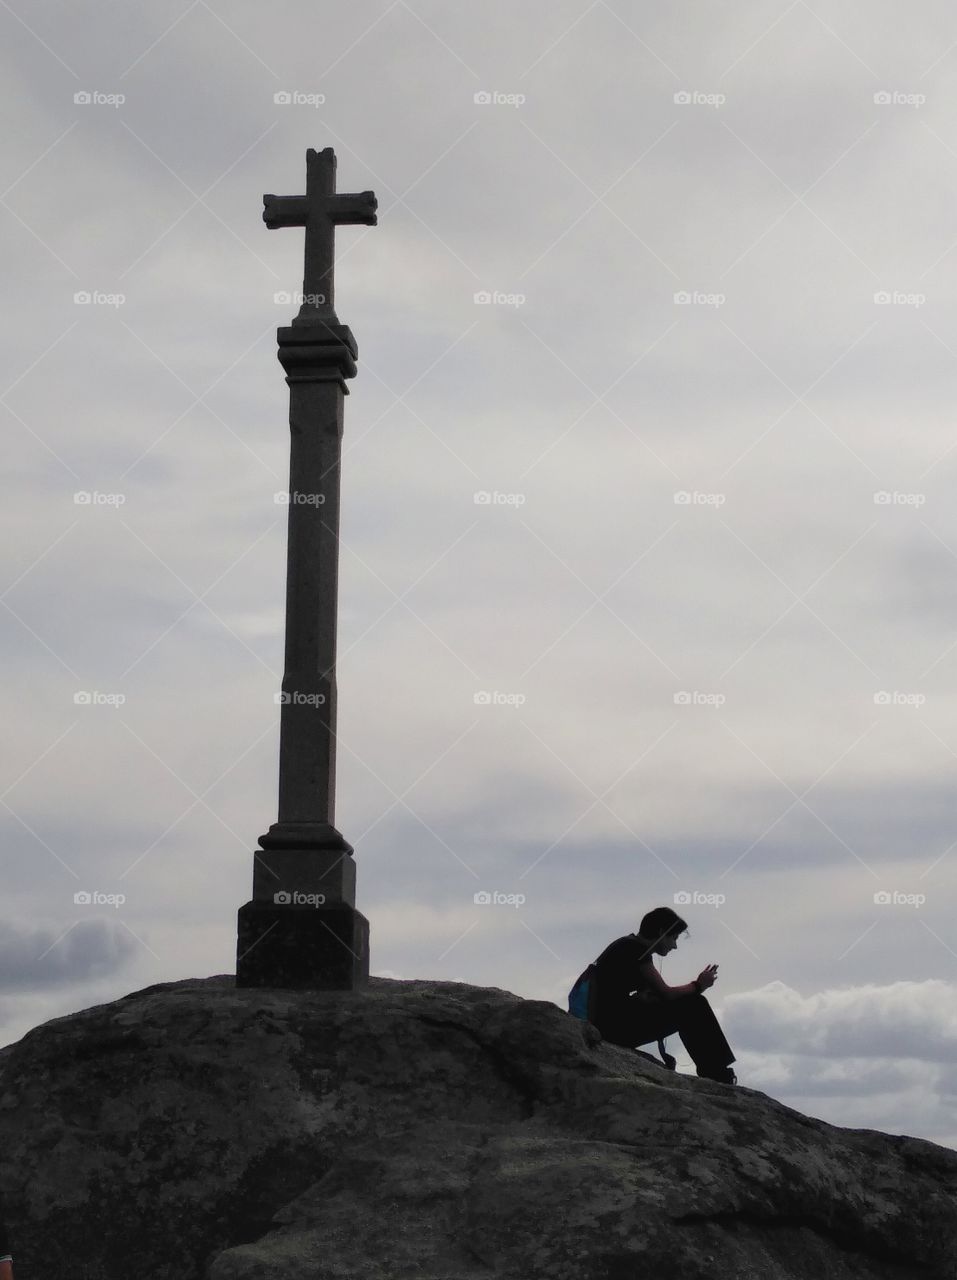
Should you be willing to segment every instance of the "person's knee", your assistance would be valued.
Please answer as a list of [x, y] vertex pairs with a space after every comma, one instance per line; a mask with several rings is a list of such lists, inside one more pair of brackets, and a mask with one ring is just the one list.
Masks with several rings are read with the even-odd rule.
[[712, 1012], [706, 996], [702, 993], [690, 993], [674, 998], [671, 1004], [670, 1012], [675, 1023], [683, 1025], [689, 1021], [695, 1022]]

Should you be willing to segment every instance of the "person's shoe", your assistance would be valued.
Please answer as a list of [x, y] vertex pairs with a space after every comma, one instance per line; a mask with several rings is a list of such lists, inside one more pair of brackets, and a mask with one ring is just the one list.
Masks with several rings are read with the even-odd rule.
[[737, 1084], [737, 1079], [735, 1074], [730, 1066], [726, 1066], [709, 1071], [698, 1071], [698, 1077], [709, 1078], [723, 1083], [732, 1084]]

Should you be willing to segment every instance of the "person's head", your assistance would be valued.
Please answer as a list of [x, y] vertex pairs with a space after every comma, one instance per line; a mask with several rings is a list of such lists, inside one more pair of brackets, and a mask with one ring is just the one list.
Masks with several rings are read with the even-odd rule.
[[647, 913], [642, 919], [639, 929], [639, 935], [654, 944], [654, 953], [664, 956], [676, 948], [679, 934], [687, 931], [687, 924], [670, 907], [658, 907]]

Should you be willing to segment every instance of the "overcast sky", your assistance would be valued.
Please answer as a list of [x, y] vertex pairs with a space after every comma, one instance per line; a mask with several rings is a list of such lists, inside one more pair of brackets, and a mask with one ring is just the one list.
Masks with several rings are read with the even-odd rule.
[[737, 1055], [738, 1080], [828, 1121], [957, 1143], [957, 937], [953, 928], [957, 855], [957, 435], [957, 16], [947, 3], [669, 3], [392, 0], [355, 4], [164, 0], [153, 4], [1, 1], [3, 137], [3, 412], [7, 443], [0, 623], [5, 648], [0, 1039], [10, 1042], [39, 1022], [158, 982], [234, 970], [236, 910], [250, 896], [254, 846], [275, 818], [284, 613], [288, 393], [274, 343], [302, 281], [302, 232], [264, 228], [261, 195], [303, 191], [306, 147], [335, 147], [340, 191], [376, 191], [380, 225], [338, 230], [337, 312], [359, 341], [359, 375], [346, 402], [340, 563], [338, 827], [356, 849], [359, 909], [371, 920], [372, 973], [492, 985], [562, 1005], [578, 971], [653, 906], [677, 904], [691, 928], [662, 971], [674, 983], [721, 964], [711, 997]]

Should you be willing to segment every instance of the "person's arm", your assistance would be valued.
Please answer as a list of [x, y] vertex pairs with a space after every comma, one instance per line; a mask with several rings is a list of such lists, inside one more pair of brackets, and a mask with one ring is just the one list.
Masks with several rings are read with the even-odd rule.
[[12, 1261], [9, 1255], [4, 1258], [0, 1258], [0, 1280], [13, 1280]]
[[671, 999], [690, 994], [695, 994], [702, 990], [697, 979], [689, 983], [669, 987], [650, 960], [641, 966], [643, 975], [646, 981], [648, 989], [663, 999]]

